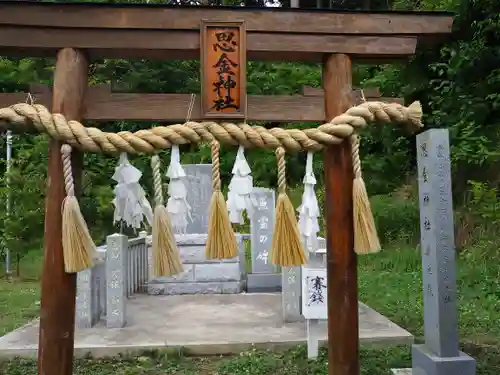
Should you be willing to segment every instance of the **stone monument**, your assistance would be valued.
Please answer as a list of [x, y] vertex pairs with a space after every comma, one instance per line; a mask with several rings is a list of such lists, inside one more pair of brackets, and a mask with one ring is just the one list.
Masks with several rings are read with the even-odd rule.
[[281, 276], [277, 271], [277, 267], [271, 263], [271, 250], [275, 216], [275, 192], [273, 189], [254, 187], [252, 191], [253, 198], [258, 203], [250, 220], [251, 224], [251, 272], [247, 277], [247, 290], [249, 293], [256, 292], [277, 292], [281, 291]]
[[212, 194], [212, 164], [188, 164], [183, 166], [186, 176], [185, 184], [188, 192], [187, 199], [188, 204], [191, 206], [191, 213], [192, 221], [188, 222], [186, 234], [204, 234], [208, 233], [208, 227], [209, 205]]
[[458, 325], [456, 299], [456, 276], [455, 253], [450, 163], [449, 135], [447, 129], [431, 129], [417, 136], [417, 149], [420, 219], [423, 278], [424, 324], [425, 344], [412, 346], [412, 375], [475, 375], [475, 360], [459, 350]]

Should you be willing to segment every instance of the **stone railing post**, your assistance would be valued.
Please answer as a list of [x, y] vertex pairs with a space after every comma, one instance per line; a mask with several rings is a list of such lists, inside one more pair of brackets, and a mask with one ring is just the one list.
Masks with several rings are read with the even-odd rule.
[[76, 308], [76, 326], [79, 328], [91, 328], [96, 322], [95, 311], [97, 307], [94, 304], [94, 298], [92, 298], [93, 277], [92, 279], [93, 269], [91, 268], [78, 272], [77, 277], [77, 285]]
[[127, 282], [126, 278], [127, 266], [128, 238], [124, 235], [116, 233], [107, 237], [106, 268], [106, 326], [109, 328], [121, 328], [125, 326], [126, 322], [126, 316]]

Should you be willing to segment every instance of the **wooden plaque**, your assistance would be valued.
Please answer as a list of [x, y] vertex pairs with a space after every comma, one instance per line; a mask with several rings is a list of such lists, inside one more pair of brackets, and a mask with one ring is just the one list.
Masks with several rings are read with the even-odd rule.
[[201, 73], [201, 112], [202, 118], [236, 119], [246, 119], [247, 104], [246, 81], [246, 33], [243, 21], [231, 22], [214, 22], [202, 20], [201, 29], [200, 57]]

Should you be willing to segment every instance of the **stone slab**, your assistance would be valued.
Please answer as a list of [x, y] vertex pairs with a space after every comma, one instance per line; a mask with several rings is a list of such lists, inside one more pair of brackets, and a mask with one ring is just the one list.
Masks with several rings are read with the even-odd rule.
[[412, 345], [412, 375], [474, 375], [476, 368], [476, 360], [463, 352], [459, 351], [458, 356], [452, 357], [442, 357], [438, 356], [432, 352], [424, 345]]
[[412, 375], [412, 369], [410, 368], [405, 368], [403, 369], [391, 369], [391, 372], [395, 375]]
[[161, 284], [169, 283], [190, 282], [194, 282], [194, 269], [195, 265], [191, 264], [183, 264], [183, 272], [177, 275], [165, 277], [165, 276], [153, 278], [153, 279], [149, 281], [148, 285]]
[[148, 295], [174, 295], [197, 294], [225, 294], [240, 293], [241, 289], [240, 283], [235, 281], [230, 282], [192, 282], [188, 283], [184, 282], [159, 284], [152, 284], [148, 285]]
[[228, 281], [239, 281], [241, 277], [240, 268], [239, 263], [218, 263], [214, 264], [199, 264], [195, 265], [195, 281], [199, 282]]
[[[286, 348], [307, 342], [305, 322], [287, 324], [283, 323], [281, 308], [281, 295], [259, 293], [255, 294], [159, 296], [135, 295], [127, 300], [127, 327], [108, 330], [102, 321], [92, 328], [76, 329], [75, 336], [75, 356], [83, 356], [89, 353], [95, 357], [114, 356], [120, 353], [135, 353], [145, 350], [161, 349], [184, 350], [193, 355], [208, 355], [238, 353], [255, 347], [261, 349], [275, 349]], [[362, 344], [386, 346], [397, 345], [410, 345], [413, 341], [412, 335], [366, 305], [360, 304], [360, 323], [359, 336]], [[0, 357], [36, 357], [39, 326], [37, 320], [0, 338]], [[325, 339], [327, 334], [327, 327], [324, 323]]]
[[205, 254], [206, 248], [205, 244], [201, 245], [184, 245], [178, 246], [180, 257], [183, 264], [204, 263], [234, 263], [239, 262], [239, 257], [236, 257], [228, 259], [206, 259]]
[[258, 293], [265, 292], [263, 293], [281, 292], [281, 274], [276, 273], [266, 274], [258, 273], [260, 274], [247, 274], [247, 293]]

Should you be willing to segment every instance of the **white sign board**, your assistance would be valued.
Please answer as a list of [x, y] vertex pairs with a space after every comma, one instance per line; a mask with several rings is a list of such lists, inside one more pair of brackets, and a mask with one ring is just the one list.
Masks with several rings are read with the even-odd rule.
[[304, 266], [302, 268], [302, 315], [307, 319], [327, 319], [327, 278], [326, 269], [322, 268], [311, 268]]

